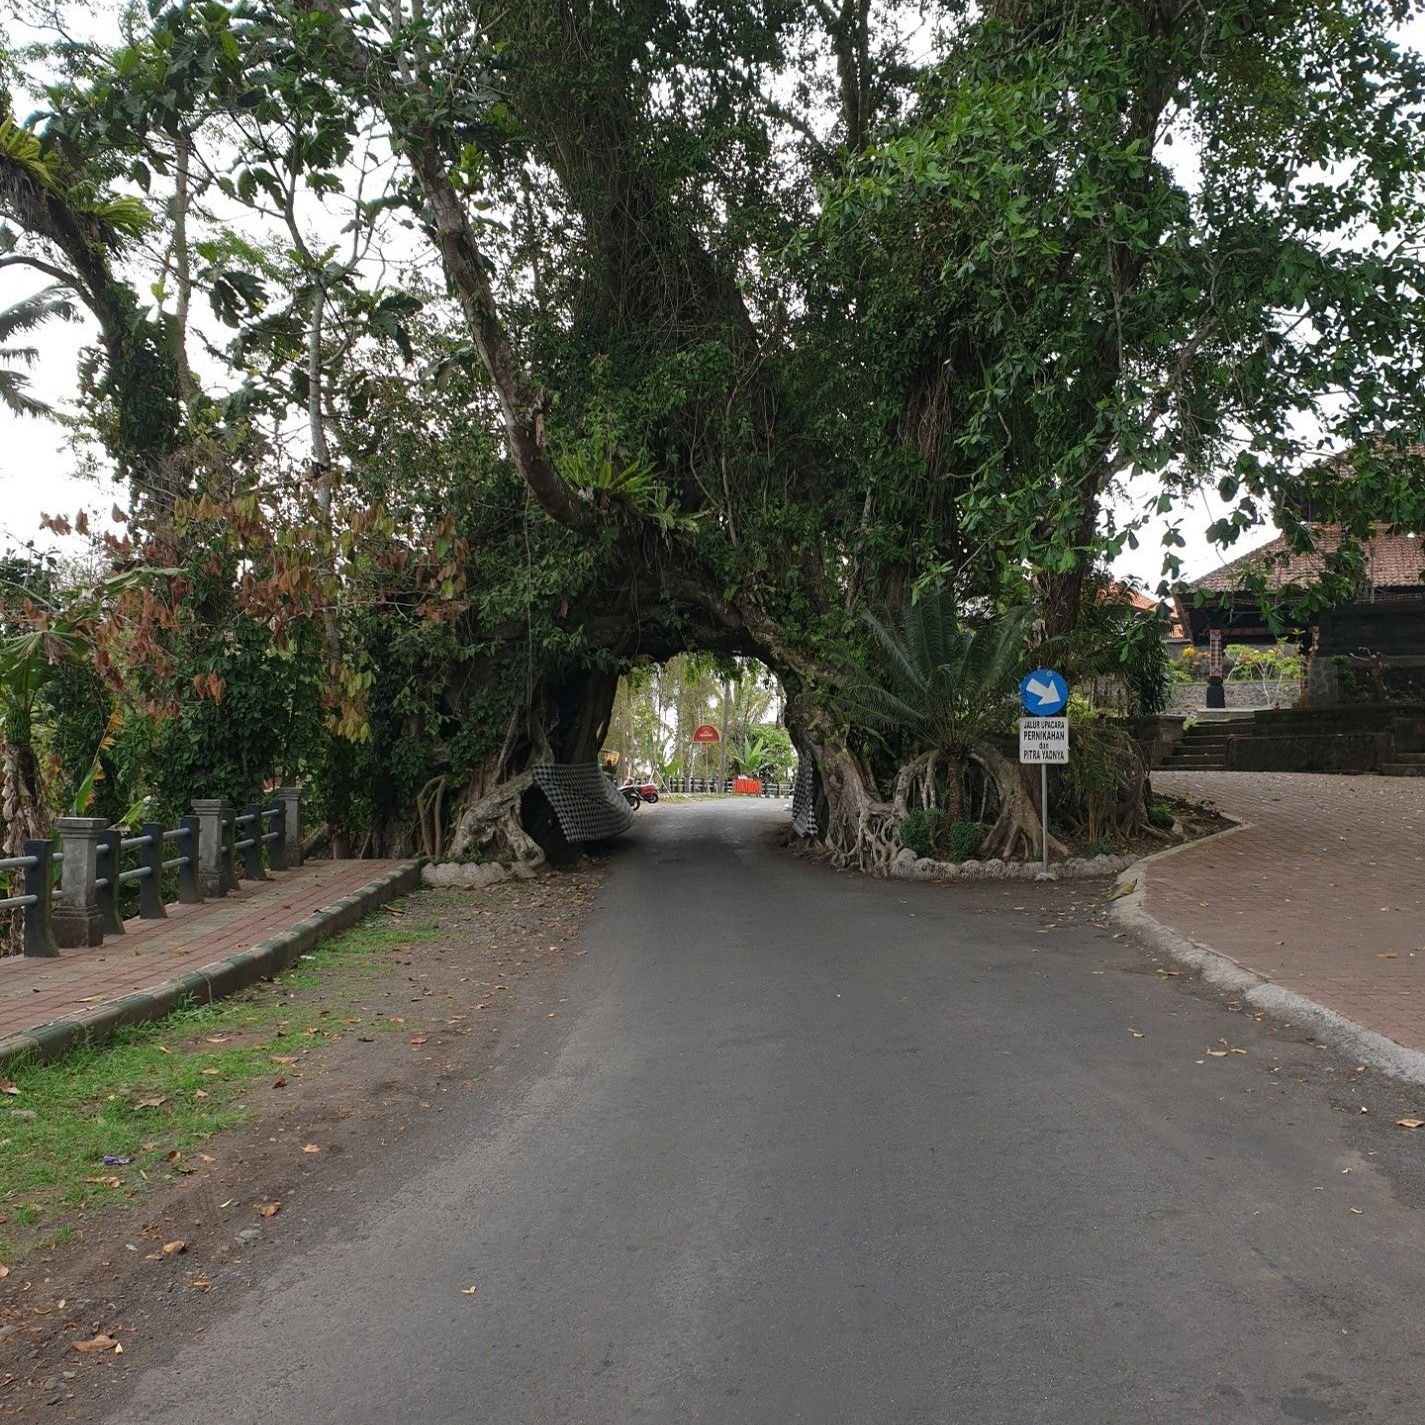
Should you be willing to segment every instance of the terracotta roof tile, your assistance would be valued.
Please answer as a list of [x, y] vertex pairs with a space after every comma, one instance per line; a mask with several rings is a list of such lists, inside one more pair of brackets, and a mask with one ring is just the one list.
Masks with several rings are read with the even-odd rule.
[[[1310, 555], [1290, 552], [1282, 535], [1186, 585], [1188, 591], [1226, 592], [1239, 588], [1247, 574], [1259, 570], [1267, 575], [1269, 587], [1280, 588], [1290, 585], [1310, 585], [1320, 577], [1324, 555], [1340, 547], [1341, 537], [1339, 526], [1320, 526], [1314, 531], [1318, 548]], [[1380, 531], [1362, 544], [1370, 584], [1374, 588], [1418, 587], [1425, 576], [1425, 539]]]

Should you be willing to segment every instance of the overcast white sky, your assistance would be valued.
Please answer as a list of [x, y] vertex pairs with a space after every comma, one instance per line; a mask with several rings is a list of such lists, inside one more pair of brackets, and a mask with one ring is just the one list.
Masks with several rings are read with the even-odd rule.
[[[19, 418], [0, 407], [0, 547], [11, 547], [35, 540], [45, 548], [61, 543], [39, 527], [40, 514], [74, 513], [82, 507], [103, 519], [116, 501], [125, 504], [125, 493], [107, 473], [81, 477], [81, 460], [69, 446], [65, 428], [51, 421]], [[72, 409], [77, 389], [77, 362], [82, 348], [93, 339], [93, 325], [87, 320], [71, 324], [51, 323], [33, 340], [43, 354], [31, 377], [33, 393], [62, 410]], [[1218, 514], [1205, 501], [1203, 509], [1182, 519], [1182, 532], [1189, 544], [1182, 553], [1185, 577], [1194, 577], [1221, 563], [1223, 556], [1209, 545], [1200, 531]], [[1151, 590], [1160, 578], [1162, 523], [1143, 531], [1139, 550], [1126, 552], [1115, 567], [1119, 575], [1139, 577]], [[0, 307], [8, 304], [42, 286], [22, 269], [0, 270]], [[1425, 18], [1416, 18], [1401, 29], [1402, 39], [1418, 48], [1425, 47]], [[1275, 532], [1267, 526], [1245, 541], [1248, 547], [1267, 541]], [[71, 10], [96, 14], [86, 7], [70, 6]]]

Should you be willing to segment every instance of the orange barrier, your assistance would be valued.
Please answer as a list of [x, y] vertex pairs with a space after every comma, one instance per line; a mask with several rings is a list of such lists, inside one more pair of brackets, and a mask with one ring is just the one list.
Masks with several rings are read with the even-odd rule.
[[754, 795], [760, 795], [762, 791], [762, 782], [755, 778], [739, 777], [735, 779], [733, 789], [735, 793]]

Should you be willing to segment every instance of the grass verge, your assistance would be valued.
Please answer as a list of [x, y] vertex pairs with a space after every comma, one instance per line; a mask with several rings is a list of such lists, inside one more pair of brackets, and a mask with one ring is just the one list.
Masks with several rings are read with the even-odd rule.
[[69, 1230], [61, 1218], [97, 1200], [136, 1199], [148, 1184], [193, 1170], [185, 1163], [213, 1134], [244, 1119], [243, 1096], [250, 1082], [266, 1074], [280, 1080], [286, 1067], [324, 1042], [362, 1029], [395, 1030], [396, 1021], [357, 1013], [361, 988], [379, 972], [389, 951], [438, 929], [426, 892], [381, 908], [360, 925], [316, 947], [281, 977], [210, 1005], [181, 1007], [159, 1021], [120, 1030], [102, 1045], [77, 1048], [46, 1064], [15, 1062], [7, 1069], [0, 1104], [0, 1264], [10, 1263], [17, 1254], [63, 1240]]

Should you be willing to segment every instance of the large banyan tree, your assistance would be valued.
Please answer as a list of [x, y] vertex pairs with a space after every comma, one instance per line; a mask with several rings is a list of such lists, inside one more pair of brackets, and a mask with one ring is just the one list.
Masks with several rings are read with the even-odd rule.
[[[822, 838], [840, 861], [878, 870], [893, 853], [907, 770], [848, 715], [847, 667], [873, 646], [864, 612], [889, 620], [922, 588], [966, 611], [1031, 605], [1035, 637], [1054, 641], [1078, 627], [1095, 568], [1165, 520], [1165, 575], [1207, 492], [1211, 537], [1223, 546], [1272, 516], [1304, 544], [1303, 503], [1354, 531], [1425, 520], [1421, 478], [1402, 453], [1422, 432], [1422, 60], [1391, 37], [1415, 5], [1396, 0], [992, 0], [925, 7], [856, 0], [395, 0], [207, 1], [163, 10], [117, 54], [69, 56], [53, 114], [0, 143], [0, 207], [98, 315], [103, 337], [111, 448], [141, 479], [155, 527], [219, 465], [214, 433], [241, 427], [241, 404], [206, 399], [183, 354], [189, 292], [200, 288], [238, 333], [236, 360], [288, 375], [274, 400], [308, 416], [309, 485], [330, 522], [334, 486], [363, 487], [459, 549], [461, 611], [419, 675], [441, 695], [405, 716], [439, 723], [407, 827], [443, 819], [442, 846], [527, 849], [518, 813], [533, 761], [594, 756], [623, 666], [689, 649], [759, 657], [782, 679], [791, 736], [820, 773]], [[129, 191], [159, 181], [182, 311], [146, 312], [117, 273], [123, 235], [99, 198]], [[277, 225], [281, 242], [187, 237], [197, 195]], [[298, 193], [350, 199], [344, 230], [315, 238], [294, 219]], [[391, 382], [379, 342], [426, 356], [426, 381]], [[328, 611], [317, 636], [337, 667], [342, 633]], [[391, 253], [379, 292], [367, 280], [373, 243]], [[1348, 539], [1329, 572], [1348, 584], [1354, 555]]]

